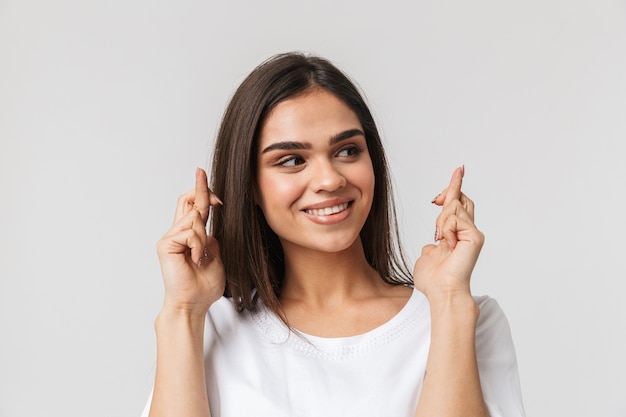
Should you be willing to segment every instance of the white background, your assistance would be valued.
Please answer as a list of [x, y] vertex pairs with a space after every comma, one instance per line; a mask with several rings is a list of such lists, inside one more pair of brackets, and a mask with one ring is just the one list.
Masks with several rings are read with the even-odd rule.
[[437, 210], [429, 201], [446, 186], [453, 168], [466, 165], [465, 191], [477, 204], [477, 222], [488, 238], [473, 278], [473, 292], [497, 298], [510, 320], [517, 351], [527, 416], [626, 416], [626, 338], [626, 304], [622, 301], [626, 276], [623, 143], [626, 136], [626, 2], [614, 0], [497, 0], [343, 1], [294, 1], [0, 0], [0, 417], [37, 416], [139, 416], [153, 382], [155, 352], [153, 322], [163, 297], [155, 243], [170, 225], [177, 196], [193, 186], [195, 166], [207, 167], [212, 143], [223, 109], [235, 87], [255, 65], [276, 53], [294, 49], [327, 56], [356, 80], [365, 92], [384, 138], [395, 182], [404, 241], [412, 260], [432, 238]]

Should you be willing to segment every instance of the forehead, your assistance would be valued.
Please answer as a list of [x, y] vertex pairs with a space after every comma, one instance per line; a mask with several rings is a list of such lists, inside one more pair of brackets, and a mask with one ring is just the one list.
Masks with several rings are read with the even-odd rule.
[[300, 95], [284, 100], [274, 107], [265, 120], [261, 129], [258, 148], [263, 149], [275, 141], [304, 141], [313, 142], [319, 140], [327, 141], [332, 136], [349, 129], [363, 129], [355, 112], [350, 109], [345, 103], [336, 96], [326, 90], [318, 88]]

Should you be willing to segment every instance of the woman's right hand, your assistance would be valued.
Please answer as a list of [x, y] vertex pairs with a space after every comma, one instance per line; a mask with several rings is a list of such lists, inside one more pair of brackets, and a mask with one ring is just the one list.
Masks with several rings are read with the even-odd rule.
[[157, 250], [165, 287], [164, 309], [172, 309], [192, 313], [204, 314], [213, 303], [223, 295], [225, 284], [225, 271], [220, 257], [218, 241], [205, 233], [210, 207], [223, 204], [209, 189], [206, 172], [198, 167], [196, 171], [196, 188], [179, 197], [173, 227], [158, 241]]

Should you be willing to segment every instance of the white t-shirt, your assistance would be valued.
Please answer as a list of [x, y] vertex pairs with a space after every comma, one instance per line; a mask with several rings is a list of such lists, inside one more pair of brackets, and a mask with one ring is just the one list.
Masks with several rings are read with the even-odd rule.
[[[210, 308], [205, 326], [205, 361], [210, 408], [213, 417], [265, 416], [270, 417], [379, 417], [383, 416], [410, 417], [414, 415], [424, 376], [430, 340], [430, 314], [428, 302], [423, 294], [415, 289], [408, 302], [399, 313], [386, 323], [366, 333], [351, 337], [325, 338], [291, 332], [269, 309], [261, 308], [256, 312], [237, 313], [230, 299], [222, 298]], [[514, 348], [506, 318], [495, 300], [485, 296], [475, 298], [480, 308], [476, 332], [477, 356], [483, 395], [492, 417], [523, 417], [524, 413]], [[142, 416], [148, 417], [150, 398]]]

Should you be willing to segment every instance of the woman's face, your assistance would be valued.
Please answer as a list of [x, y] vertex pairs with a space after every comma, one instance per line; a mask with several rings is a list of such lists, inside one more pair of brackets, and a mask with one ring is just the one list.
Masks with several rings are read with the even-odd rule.
[[271, 229], [277, 234], [287, 255], [292, 250], [303, 248], [327, 252], [337, 252], [349, 248], [357, 239], [371, 208], [375, 182], [373, 168], [362, 127], [356, 114], [333, 94], [323, 89], [315, 89], [304, 94], [281, 102], [271, 111], [264, 123], [259, 137], [257, 201]]

